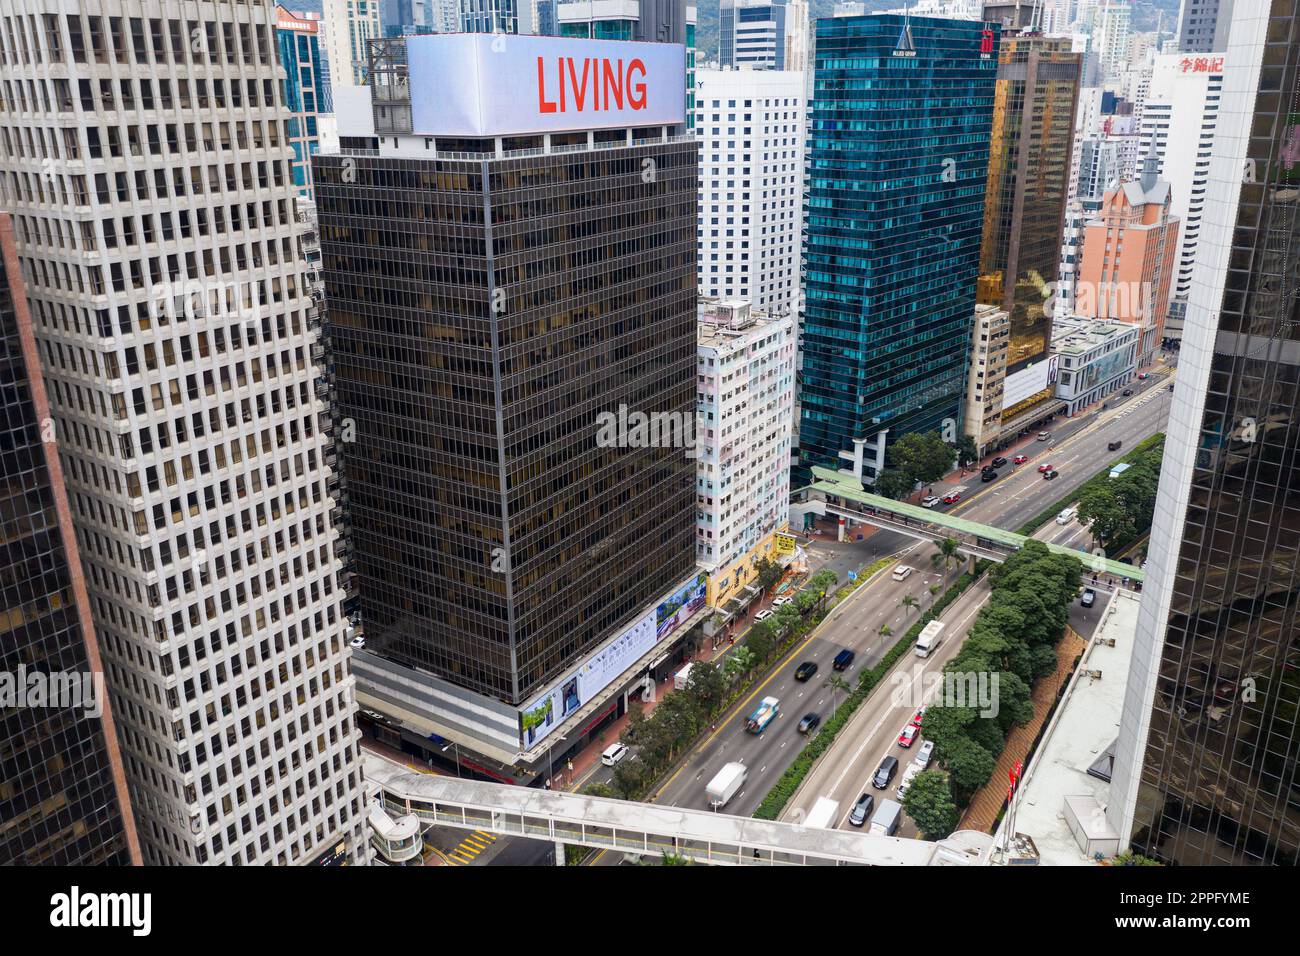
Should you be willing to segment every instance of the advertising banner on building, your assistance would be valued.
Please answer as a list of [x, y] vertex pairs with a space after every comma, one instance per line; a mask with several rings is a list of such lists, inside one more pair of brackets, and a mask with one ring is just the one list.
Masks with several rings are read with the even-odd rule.
[[704, 604], [708, 577], [701, 572], [652, 610], [648, 611], [585, 662], [520, 711], [524, 748], [530, 747], [547, 736], [556, 726], [603, 690]]
[[1002, 406], [1003, 411], [1056, 384], [1058, 377], [1059, 356], [1051, 355], [1046, 359], [1033, 363], [1005, 378]]
[[414, 135], [481, 137], [680, 124], [685, 121], [685, 47], [679, 44], [466, 33], [407, 37], [408, 84], [411, 98]]

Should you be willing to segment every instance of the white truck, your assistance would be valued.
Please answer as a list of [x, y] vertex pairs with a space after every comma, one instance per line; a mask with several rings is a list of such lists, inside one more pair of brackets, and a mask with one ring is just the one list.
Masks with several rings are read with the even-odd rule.
[[706, 786], [706, 793], [709, 799], [709, 805], [716, 810], [724, 807], [741, 788], [747, 777], [747, 769], [743, 763], [737, 762], [732, 762], [725, 765]]
[[883, 799], [872, 818], [869, 832], [874, 835], [893, 836], [897, 831], [902, 815], [902, 806], [892, 799]]
[[674, 675], [674, 688], [677, 690], [685, 690], [688, 686], [690, 677], [694, 662], [690, 662]]
[[803, 823], [808, 827], [833, 828], [838, 820], [839, 802], [826, 797], [818, 797]]
[[916, 656], [925, 658], [942, 643], [942, 637], [945, 626], [944, 622], [934, 620], [927, 624], [918, 637], [915, 647]]

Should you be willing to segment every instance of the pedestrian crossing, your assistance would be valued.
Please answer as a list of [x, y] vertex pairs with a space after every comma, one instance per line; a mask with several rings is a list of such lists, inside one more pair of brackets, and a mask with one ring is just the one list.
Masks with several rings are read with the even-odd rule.
[[444, 858], [451, 865], [472, 865], [478, 856], [496, 842], [497, 836], [481, 830], [475, 830], [468, 836], [455, 848], [443, 854]]

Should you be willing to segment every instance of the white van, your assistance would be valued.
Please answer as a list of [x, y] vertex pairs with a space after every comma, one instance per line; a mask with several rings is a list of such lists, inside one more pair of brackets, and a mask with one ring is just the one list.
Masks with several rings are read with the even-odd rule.
[[925, 658], [942, 643], [942, 635], [945, 628], [945, 623], [934, 619], [924, 627], [918, 638], [915, 647], [916, 656]]
[[1069, 524], [1074, 518], [1076, 514], [1076, 510], [1071, 507], [1063, 510], [1059, 513], [1056, 519], [1056, 524], [1063, 526]]
[[601, 757], [602, 764], [606, 766], [613, 766], [626, 756], [630, 749], [621, 743], [615, 743], [603, 751]]
[[899, 565], [895, 568], [892, 574], [892, 579], [895, 581], [902, 581], [909, 577], [913, 570], [910, 566]]

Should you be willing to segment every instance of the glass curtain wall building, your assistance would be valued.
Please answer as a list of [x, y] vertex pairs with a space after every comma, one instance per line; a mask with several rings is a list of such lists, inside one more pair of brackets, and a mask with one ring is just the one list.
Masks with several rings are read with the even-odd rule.
[[[106, 686], [57, 446], [58, 435], [46, 394], [10, 217], [0, 212], [0, 673], [26, 692], [57, 678], [63, 686], [89, 691], [84, 706], [47, 706], [6, 701], [0, 707], [0, 865], [124, 865], [141, 861]], [[96, 694], [103, 712], [93, 714]], [[96, 690], [93, 672], [102, 678]]]
[[[497, 159], [492, 140], [442, 140], [457, 157], [479, 150], [481, 158], [318, 157], [320, 218], [338, 403], [358, 432], [345, 457], [367, 650], [498, 701], [519, 705], [693, 571], [696, 473], [685, 447], [604, 447], [597, 442], [599, 415], [622, 408], [694, 421], [696, 333], [696, 142], [685, 137], [628, 142], [627, 130], [595, 131], [595, 148], [587, 148], [587, 133], [553, 134], [559, 152]], [[519, 137], [520, 151], [542, 137]]]
[[1239, 0], [1231, 35], [1204, 233], [1223, 240], [1200, 244], [1164, 460], [1132, 670], [1116, 752], [1112, 821], [1134, 850], [1168, 863], [1296, 865], [1300, 860], [1300, 804], [1296, 797], [1300, 693], [1300, 397], [1300, 301], [1296, 265], [1300, 257], [1300, 111], [1300, 5], [1294, 0]]
[[806, 223], [806, 308], [804, 320], [800, 466], [848, 467], [870, 480], [883, 465], [886, 442], [909, 432], [939, 430], [947, 419], [960, 423], [978, 273], [996, 73], [997, 27], [969, 21], [884, 15], [821, 19], [816, 22], [814, 94], [811, 112]]
[[[1074, 132], [1074, 115], [1080, 80], [1081, 55], [1070, 51], [1070, 39], [1004, 34], [998, 48], [998, 80], [996, 89], [977, 297], [981, 303], [1001, 307], [1011, 319], [1006, 376], [1047, 357], [1051, 340], [1050, 306], [1058, 274]], [[1004, 410], [1006, 419], [1051, 395], [1050, 387]]]

